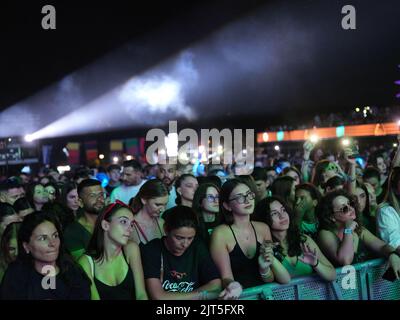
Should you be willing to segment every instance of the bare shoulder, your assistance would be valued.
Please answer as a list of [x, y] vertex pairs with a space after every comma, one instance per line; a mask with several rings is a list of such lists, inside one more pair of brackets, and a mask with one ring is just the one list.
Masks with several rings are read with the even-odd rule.
[[340, 242], [340, 241], [337, 237], [332, 231], [327, 230], [323, 229], [325, 230], [320, 230], [318, 234], [318, 243], [323, 244], [323, 243], [328, 244], [336, 244]]
[[215, 228], [214, 229], [212, 233], [212, 239], [218, 239], [219, 241], [223, 239], [226, 239], [229, 233], [231, 232], [228, 225], [224, 224], [220, 225]]
[[77, 259], [78, 264], [82, 266], [83, 267], [89, 266], [88, 256], [84, 254], [83, 255], [82, 254], [78, 260]]
[[137, 243], [132, 241], [129, 241], [123, 248], [124, 252], [126, 256], [137, 255], [135, 254], [140, 253], [140, 251], [139, 247]]
[[263, 239], [271, 239], [271, 234], [269, 226], [266, 223], [257, 221], [252, 221], [252, 223], [255, 229], [257, 234], [262, 236]]
[[254, 226], [257, 231], [261, 231], [265, 232], [267, 229], [268, 233], [270, 230], [269, 226], [266, 223], [257, 221], [252, 221], [253, 226]]

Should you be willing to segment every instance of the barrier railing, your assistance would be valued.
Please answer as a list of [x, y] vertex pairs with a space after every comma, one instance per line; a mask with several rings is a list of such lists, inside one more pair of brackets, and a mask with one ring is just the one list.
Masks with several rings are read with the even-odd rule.
[[245, 289], [240, 298], [242, 300], [400, 300], [400, 280], [392, 282], [382, 279], [382, 276], [387, 268], [385, 259], [375, 259], [372, 260], [336, 269], [337, 277], [335, 281], [331, 282], [327, 282], [323, 280], [317, 275], [294, 278], [289, 284], [270, 283], [255, 287]]

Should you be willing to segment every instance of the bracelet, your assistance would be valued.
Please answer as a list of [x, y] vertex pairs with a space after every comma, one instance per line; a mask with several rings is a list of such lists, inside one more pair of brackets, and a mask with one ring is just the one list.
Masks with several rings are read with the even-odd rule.
[[319, 259], [317, 259], [317, 263], [313, 266], [312, 267], [312, 268], [316, 268], [319, 264]]
[[352, 234], [353, 232], [354, 231], [350, 228], [345, 228], [343, 231], [344, 234]]

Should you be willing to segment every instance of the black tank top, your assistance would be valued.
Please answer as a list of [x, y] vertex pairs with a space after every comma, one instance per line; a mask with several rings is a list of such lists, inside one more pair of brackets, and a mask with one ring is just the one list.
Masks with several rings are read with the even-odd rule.
[[241, 284], [243, 288], [246, 288], [264, 284], [259, 273], [258, 262], [258, 258], [260, 251], [260, 247], [261, 245], [258, 241], [256, 232], [252, 223], [251, 225], [255, 234], [256, 242], [256, 252], [253, 258], [248, 258], [243, 252], [239, 245], [235, 235], [230, 225], [228, 226], [231, 230], [234, 237], [236, 243], [233, 249], [229, 254], [233, 276], [235, 280]]
[[128, 270], [124, 280], [119, 284], [115, 286], [110, 286], [105, 284], [99, 280], [94, 276], [94, 281], [101, 300], [136, 300], [135, 293], [135, 285], [134, 280], [133, 273], [127, 261], [124, 252], [123, 254], [125, 261], [128, 265]]

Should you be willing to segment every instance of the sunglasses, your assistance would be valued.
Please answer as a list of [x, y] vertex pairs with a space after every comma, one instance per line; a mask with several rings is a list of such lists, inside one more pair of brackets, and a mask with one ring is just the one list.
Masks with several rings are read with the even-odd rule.
[[347, 213], [351, 212], [355, 210], [355, 207], [353, 203], [349, 203], [351, 204], [346, 204], [343, 206], [338, 210], [334, 211], [335, 213], [344, 214], [349, 214]]

